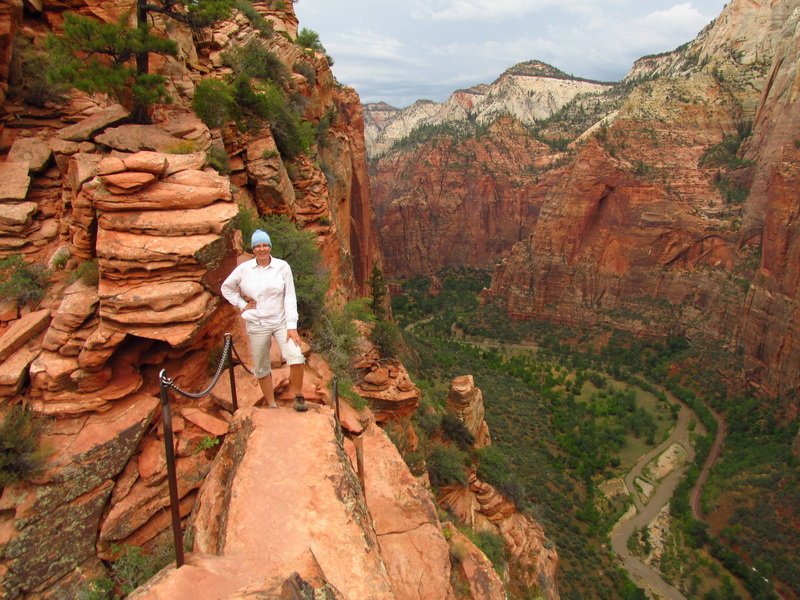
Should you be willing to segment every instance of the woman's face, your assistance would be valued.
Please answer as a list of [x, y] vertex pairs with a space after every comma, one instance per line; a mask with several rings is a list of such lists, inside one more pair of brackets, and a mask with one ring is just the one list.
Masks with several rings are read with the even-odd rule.
[[261, 243], [253, 247], [253, 249], [256, 259], [264, 259], [269, 257], [271, 250], [271, 246], [265, 243]]

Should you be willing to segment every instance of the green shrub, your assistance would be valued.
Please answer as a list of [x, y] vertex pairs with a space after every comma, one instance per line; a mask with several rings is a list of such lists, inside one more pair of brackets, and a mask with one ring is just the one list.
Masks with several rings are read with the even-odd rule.
[[347, 302], [344, 308], [344, 314], [352, 319], [356, 319], [363, 322], [374, 322], [375, 317], [370, 308], [370, 299], [363, 297], [361, 298], [357, 298]]
[[445, 437], [455, 443], [462, 450], [466, 451], [474, 444], [475, 440], [474, 436], [467, 428], [461, 419], [451, 413], [448, 412], [443, 415], [441, 422], [442, 431]]
[[377, 348], [381, 357], [388, 358], [393, 358], [399, 356], [403, 344], [402, 335], [400, 329], [396, 324], [384, 319], [378, 319], [373, 326], [370, 335], [371, 340]]
[[210, 128], [217, 128], [222, 126], [231, 118], [234, 111], [234, 103], [233, 92], [227, 84], [215, 79], [205, 79], [196, 86], [195, 92], [192, 102], [193, 109], [200, 119]]
[[436, 487], [441, 487], [448, 484], [457, 483], [463, 485], [467, 485], [467, 476], [465, 468], [467, 457], [464, 453], [454, 447], [444, 444], [435, 441], [427, 458], [427, 466], [431, 484]]
[[69, 86], [48, 81], [47, 74], [50, 68], [50, 58], [45, 49], [37, 47], [23, 36], [17, 35], [14, 39], [14, 48], [12, 54], [11, 75], [12, 91], [18, 91], [26, 103], [39, 107], [44, 107], [49, 103], [62, 103], [66, 101], [69, 91]]
[[183, 140], [174, 144], [167, 149], [165, 153], [172, 154], [191, 154], [197, 151], [197, 145], [194, 141], [190, 140]]
[[252, 26], [257, 29], [263, 38], [267, 39], [271, 38], [274, 33], [274, 29], [272, 23], [263, 17], [252, 5], [248, 0], [235, 0], [234, 7], [245, 15]]
[[93, 259], [82, 263], [78, 267], [70, 276], [70, 282], [81, 280], [85, 285], [96, 286], [99, 282], [99, 271], [97, 261]]
[[306, 62], [296, 62], [293, 66], [293, 71], [300, 74], [304, 76], [310, 86], [314, 86], [316, 82], [316, 73], [314, 69], [311, 65]]
[[21, 405], [15, 405], [9, 409], [0, 425], [0, 488], [14, 482], [26, 479], [39, 470], [42, 464], [43, 458], [39, 448], [39, 437], [41, 430], [41, 423], [35, 418], [29, 409]]
[[486, 531], [468, 532], [468, 536], [489, 559], [498, 572], [502, 572], [507, 560], [503, 538], [499, 535], [495, 533]]
[[223, 63], [233, 69], [238, 75], [256, 79], [272, 81], [281, 86], [285, 85], [288, 79], [288, 70], [275, 53], [269, 50], [257, 39], [253, 39], [243, 46], [236, 46], [222, 53]]
[[12, 255], [0, 261], [0, 298], [15, 301], [19, 304], [36, 304], [41, 300], [45, 293], [50, 272], [40, 265], [26, 263], [20, 255]]
[[114, 591], [115, 585], [112, 579], [108, 577], [103, 577], [89, 582], [88, 586], [78, 592], [78, 600], [115, 600], [115, 595]]
[[325, 310], [314, 324], [313, 331], [313, 349], [326, 359], [335, 374], [341, 376], [349, 373], [351, 363], [356, 354], [360, 336], [351, 318], [345, 312], [334, 310]]
[[207, 153], [207, 158], [209, 165], [222, 175], [226, 175], [231, 172], [230, 163], [230, 158], [224, 147], [220, 146], [212, 146]]
[[218, 437], [210, 435], [205, 435], [195, 444], [195, 454], [215, 447], [220, 444], [220, 440]]
[[174, 559], [173, 548], [166, 543], [156, 553], [148, 554], [141, 547], [127, 545], [122, 547], [112, 546], [112, 550], [119, 553], [112, 566], [112, 575], [124, 598]]
[[66, 248], [62, 248], [56, 252], [51, 259], [50, 263], [53, 269], [58, 270], [63, 270], [69, 260], [70, 256], [70, 251]]
[[237, 121], [251, 129], [258, 129], [260, 118], [268, 121], [279, 151], [284, 158], [291, 159], [302, 153], [307, 153], [314, 143], [314, 128], [312, 124], [302, 120], [300, 114], [291, 108], [281, 89], [272, 81], [260, 82], [256, 88], [246, 76], [238, 76], [232, 85], [235, 103], [239, 110]]
[[298, 34], [296, 39], [296, 43], [301, 46], [324, 54], [326, 51], [320, 40], [319, 33], [307, 28], [302, 28]]

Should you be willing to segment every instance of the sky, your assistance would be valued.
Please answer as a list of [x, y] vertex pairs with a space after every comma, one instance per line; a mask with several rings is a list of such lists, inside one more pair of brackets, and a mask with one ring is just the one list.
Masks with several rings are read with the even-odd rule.
[[491, 83], [509, 67], [527, 60], [540, 60], [576, 77], [604, 81], [617, 81], [623, 78], [638, 57], [672, 50], [691, 40], [724, 9], [724, 0], [509, 0], [295, 0], [294, 5], [300, 27], [316, 31], [328, 53], [334, 60], [333, 73], [339, 82], [357, 89], [363, 104], [382, 101], [401, 109], [422, 98], [442, 102], [454, 91], [482, 83]]

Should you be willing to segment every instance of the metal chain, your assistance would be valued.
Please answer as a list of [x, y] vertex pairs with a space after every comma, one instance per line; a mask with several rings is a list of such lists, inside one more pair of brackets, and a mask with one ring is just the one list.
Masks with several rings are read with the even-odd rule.
[[230, 352], [233, 345], [231, 338], [227, 338], [223, 350], [216, 372], [209, 386], [201, 392], [194, 393], [185, 391], [177, 386], [172, 379], [166, 378], [162, 378], [163, 384], [170, 387], [183, 396], [197, 399], [206, 396], [214, 388], [222, 373], [226, 361], [230, 356]]

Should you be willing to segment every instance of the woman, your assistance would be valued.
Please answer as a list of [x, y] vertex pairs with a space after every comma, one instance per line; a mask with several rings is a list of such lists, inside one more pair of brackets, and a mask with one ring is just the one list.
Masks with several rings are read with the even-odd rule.
[[253, 370], [268, 406], [277, 409], [271, 372], [270, 355], [271, 340], [274, 335], [283, 356], [290, 368], [290, 391], [294, 396], [294, 409], [303, 413], [308, 409], [302, 391], [304, 358], [300, 346], [300, 337], [297, 331], [298, 316], [296, 295], [291, 268], [287, 262], [271, 255], [272, 246], [270, 237], [265, 231], [258, 229], [252, 234], [251, 243], [255, 258], [239, 264], [222, 284], [221, 291], [226, 300], [239, 309], [245, 324], [253, 356]]

